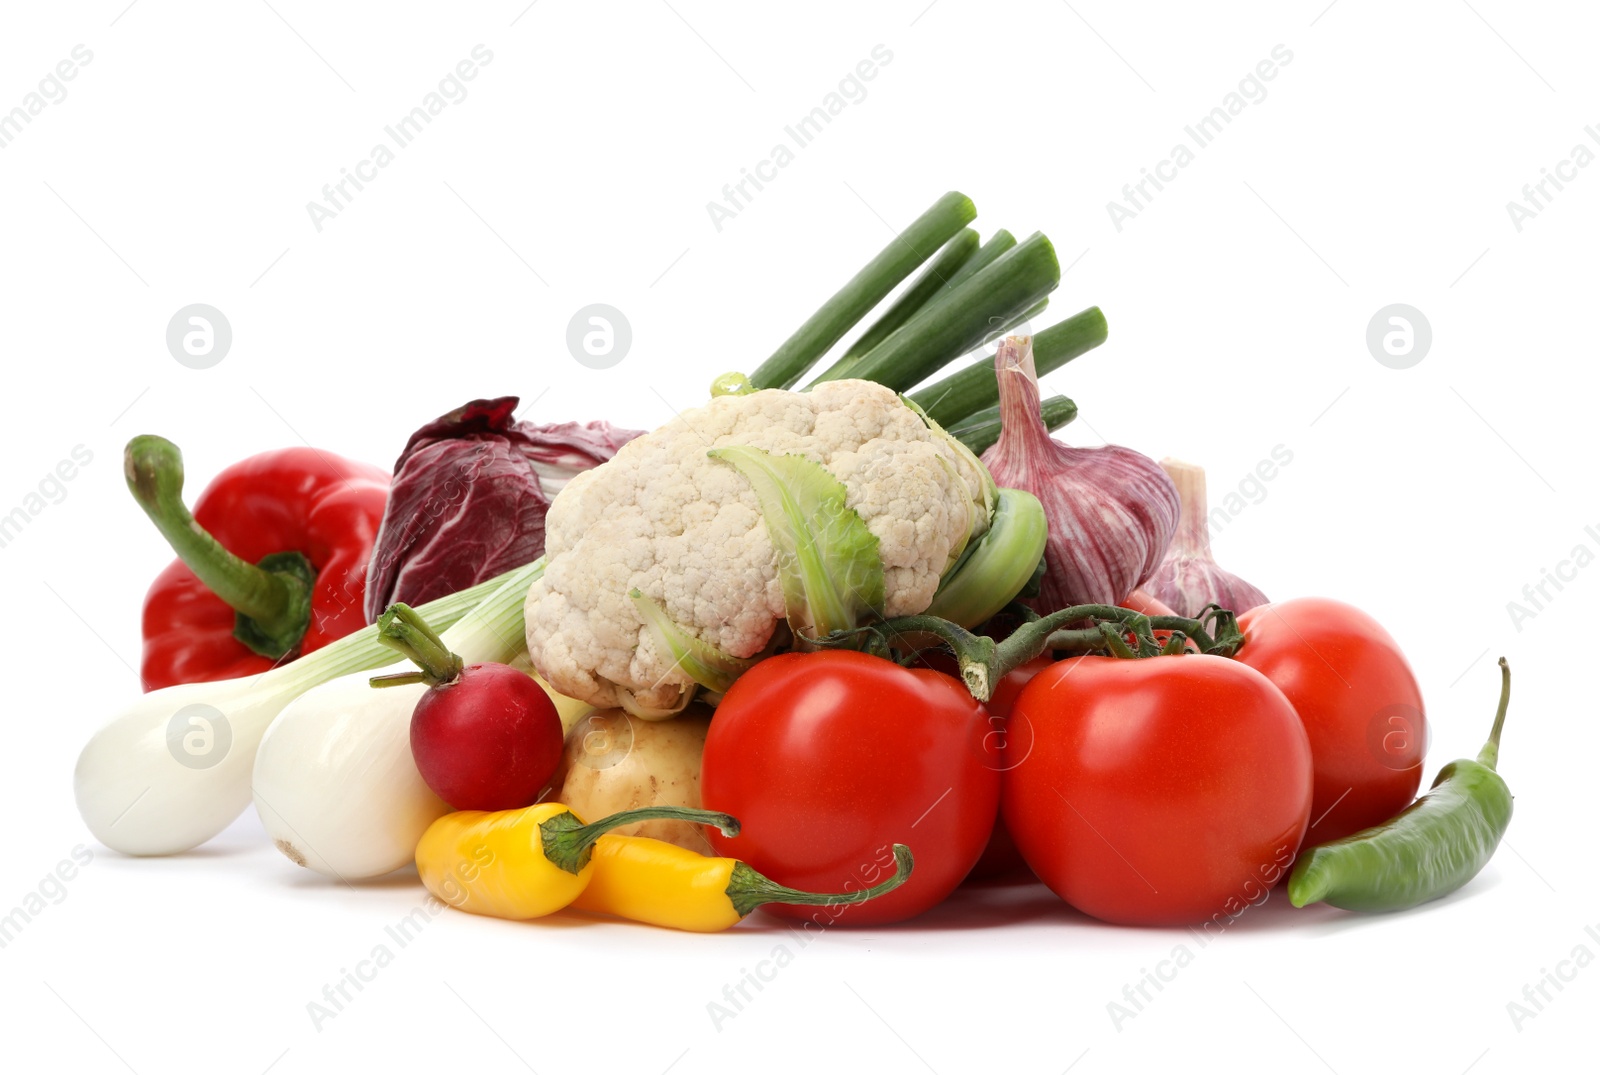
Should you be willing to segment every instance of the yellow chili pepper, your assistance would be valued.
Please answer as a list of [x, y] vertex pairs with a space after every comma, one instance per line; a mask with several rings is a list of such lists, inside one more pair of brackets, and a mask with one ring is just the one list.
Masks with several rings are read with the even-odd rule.
[[686, 931], [715, 932], [729, 928], [763, 903], [830, 905], [861, 903], [896, 889], [909, 878], [914, 864], [910, 849], [902, 844], [894, 845], [897, 873], [876, 886], [840, 894], [809, 893], [780, 885], [736, 859], [706, 857], [685, 848], [648, 838], [610, 834], [600, 837], [593, 849], [590, 881], [571, 904], [573, 908]]
[[594, 875], [592, 856], [595, 843], [612, 828], [652, 818], [669, 818], [716, 825], [728, 836], [737, 835], [739, 823], [729, 815], [681, 807], [661, 806], [622, 812], [587, 825], [566, 806], [551, 801], [516, 810], [490, 812], [464, 811], [445, 815], [434, 822], [423, 835], [416, 850], [417, 871], [428, 890], [450, 906], [473, 913], [518, 920], [542, 917], [566, 907], [584, 891]]

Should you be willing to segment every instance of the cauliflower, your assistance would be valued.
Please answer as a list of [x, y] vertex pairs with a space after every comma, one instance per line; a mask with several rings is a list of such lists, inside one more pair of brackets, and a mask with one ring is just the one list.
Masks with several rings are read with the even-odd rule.
[[741, 468], [707, 454], [712, 448], [758, 448], [774, 456], [795, 455], [821, 466], [843, 486], [846, 504], [875, 539], [882, 566], [884, 615], [916, 614], [928, 608], [944, 574], [966, 547], [988, 527], [994, 484], [977, 459], [881, 384], [839, 379], [803, 392], [773, 390], [719, 397], [623, 447], [611, 461], [575, 476], [553, 502], [547, 517], [546, 571], [530, 588], [526, 609], [527, 642], [533, 665], [556, 690], [597, 706], [672, 711], [693, 691], [696, 682], [651, 633], [630, 591], [654, 601], [687, 638], [736, 658], [754, 657], [767, 648], [788, 609], [779, 562], [756, 489]]

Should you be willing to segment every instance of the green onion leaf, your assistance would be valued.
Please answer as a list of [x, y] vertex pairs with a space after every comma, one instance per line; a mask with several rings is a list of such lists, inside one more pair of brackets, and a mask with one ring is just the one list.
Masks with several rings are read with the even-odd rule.
[[881, 252], [826, 302], [806, 322], [749, 376], [750, 383], [759, 388], [791, 388], [829, 349], [909, 275], [977, 216], [972, 201], [960, 192], [949, 192], [892, 239]]
[[[962, 419], [997, 405], [1000, 397], [993, 352], [942, 379], [912, 393], [912, 397], [936, 420], [952, 428], [963, 425]], [[1105, 342], [1108, 332], [1105, 317], [1098, 307], [1092, 307], [1034, 334], [1033, 351], [1037, 375], [1041, 377]]]
[[[949, 430], [950, 434], [972, 451], [980, 455], [999, 440], [1001, 429], [1000, 406], [996, 404], [958, 420]], [[1077, 416], [1077, 407], [1074, 400], [1058, 394], [1042, 401], [1040, 406], [1041, 417], [1049, 431], [1053, 432], [1071, 422]]]

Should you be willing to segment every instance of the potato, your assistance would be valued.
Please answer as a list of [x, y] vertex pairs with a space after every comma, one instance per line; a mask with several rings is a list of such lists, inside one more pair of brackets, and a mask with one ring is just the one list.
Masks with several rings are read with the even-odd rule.
[[[699, 786], [701, 758], [711, 715], [709, 707], [693, 704], [672, 720], [650, 721], [633, 718], [621, 709], [597, 710], [578, 720], [568, 734], [551, 798], [564, 803], [588, 823], [625, 810], [662, 805], [701, 807]], [[613, 832], [659, 839], [705, 854], [713, 853], [701, 826], [678, 820], [648, 820], [620, 827]]]

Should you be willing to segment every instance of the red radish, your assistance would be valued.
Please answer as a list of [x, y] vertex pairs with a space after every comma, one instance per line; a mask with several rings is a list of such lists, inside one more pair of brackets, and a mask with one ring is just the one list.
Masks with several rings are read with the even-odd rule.
[[379, 641], [407, 655], [422, 671], [372, 678], [373, 686], [421, 682], [430, 685], [413, 710], [409, 741], [417, 769], [430, 789], [454, 809], [492, 811], [522, 808], [533, 804], [555, 774], [564, 746], [563, 728], [555, 706], [541, 687], [528, 674], [502, 663], [464, 665], [411, 607], [395, 602], [378, 618]]

